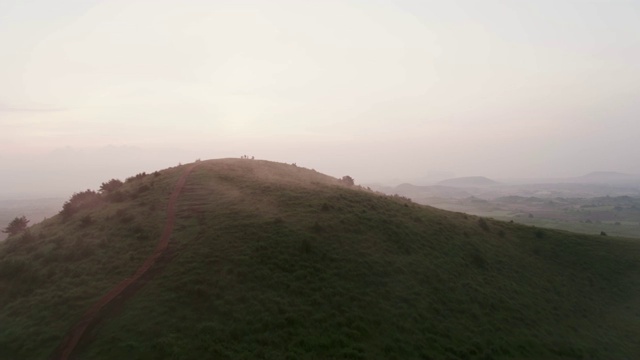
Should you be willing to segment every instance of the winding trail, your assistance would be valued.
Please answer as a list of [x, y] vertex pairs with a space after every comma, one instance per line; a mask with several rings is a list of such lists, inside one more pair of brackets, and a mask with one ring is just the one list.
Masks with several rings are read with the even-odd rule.
[[69, 330], [62, 342], [54, 352], [50, 358], [52, 360], [68, 360], [76, 348], [78, 344], [85, 336], [88, 328], [97, 324], [100, 320], [106, 306], [112, 304], [117, 297], [119, 301], [123, 301], [133, 295], [133, 291], [126, 291], [133, 289], [135, 285], [139, 285], [141, 279], [167, 251], [170, 237], [174, 228], [176, 213], [176, 206], [178, 198], [186, 182], [188, 176], [199, 163], [194, 163], [188, 166], [177, 182], [170, 197], [167, 209], [167, 218], [164, 229], [160, 239], [154, 251], [137, 270], [134, 275], [125, 279], [115, 286], [90, 307], [83, 315], [79, 321]]

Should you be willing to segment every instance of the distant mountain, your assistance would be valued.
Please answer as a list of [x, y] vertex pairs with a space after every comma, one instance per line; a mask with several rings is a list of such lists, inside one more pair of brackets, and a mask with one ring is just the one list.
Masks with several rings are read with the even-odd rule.
[[625, 183], [636, 182], [640, 180], [640, 175], [635, 175], [629, 174], [616, 172], [602, 171], [597, 171], [579, 177], [571, 178], [571, 180], [580, 183], [595, 183], [616, 184]]
[[471, 177], [462, 177], [449, 179], [439, 182], [438, 185], [446, 186], [461, 187], [480, 187], [496, 185], [501, 184], [498, 182], [482, 176], [473, 176]]
[[404, 184], [397, 185], [395, 188], [396, 191], [403, 192], [409, 192], [424, 191], [431, 188], [431, 186], [427, 186], [415, 185], [407, 183], [402, 183]]
[[434, 186], [419, 186], [405, 183], [397, 186], [393, 189], [387, 192], [390, 194], [396, 194], [408, 197], [413, 199], [420, 200], [427, 198], [437, 197], [440, 198], [453, 198], [462, 199], [474, 195], [464, 189], [448, 186], [432, 185]]

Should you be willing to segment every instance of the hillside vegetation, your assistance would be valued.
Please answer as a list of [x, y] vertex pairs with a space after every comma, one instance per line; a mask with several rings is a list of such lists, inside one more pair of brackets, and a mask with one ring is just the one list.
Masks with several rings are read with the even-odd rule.
[[[177, 222], [170, 243], [170, 253], [136, 293], [103, 318], [73, 355], [78, 359], [468, 359], [640, 359], [640, 243], [629, 239], [580, 235], [495, 221], [415, 204], [404, 198], [379, 195], [310, 170], [285, 164], [254, 160], [225, 159], [200, 162], [190, 175], [178, 202]], [[153, 250], [163, 228], [169, 194], [185, 167], [181, 166], [131, 179], [110, 195], [104, 193], [67, 216], [57, 215], [0, 244], [0, 359], [47, 359], [91, 303], [123, 279], [129, 277]]]

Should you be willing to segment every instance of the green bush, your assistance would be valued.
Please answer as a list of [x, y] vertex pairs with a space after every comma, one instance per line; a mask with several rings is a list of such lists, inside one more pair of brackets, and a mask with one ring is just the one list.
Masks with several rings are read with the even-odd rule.
[[110, 193], [115, 191], [120, 188], [123, 184], [123, 182], [119, 180], [115, 179], [112, 179], [105, 183], [102, 183], [100, 187], [100, 192], [105, 193]]
[[68, 218], [82, 209], [86, 209], [91, 208], [100, 204], [102, 200], [99, 194], [92, 190], [87, 190], [83, 192], [74, 193], [68, 201], [64, 203], [62, 211], [60, 213], [64, 216], [62, 217]]

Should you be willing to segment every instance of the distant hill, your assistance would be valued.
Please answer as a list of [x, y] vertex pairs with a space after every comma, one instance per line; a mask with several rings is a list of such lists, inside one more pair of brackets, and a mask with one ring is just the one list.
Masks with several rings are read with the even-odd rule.
[[430, 185], [432, 186], [420, 186], [419, 185], [406, 184], [401, 184], [392, 189], [387, 189], [384, 193], [392, 194], [396, 194], [408, 197], [417, 201], [430, 198], [439, 198], [441, 197], [462, 199], [473, 195], [464, 189], [450, 186]]
[[438, 185], [446, 186], [461, 187], [482, 187], [496, 185], [501, 184], [498, 182], [482, 176], [473, 176], [471, 177], [462, 177], [444, 180], [438, 183]]
[[591, 183], [612, 184], [629, 183], [634, 182], [638, 183], [640, 180], [640, 175], [635, 175], [616, 172], [599, 171], [597, 172], [593, 172], [579, 177], [571, 178], [570, 180], [575, 182], [582, 183]]
[[[223, 159], [197, 162], [133, 177], [100, 193], [84, 192], [71, 198], [62, 212], [0, 243], [0, 359], [61, 359], [68, 340], [81, 339], [70, 355], [75, 359], [564, 359], [639, 359], [640, 355], [638, 308], [640, 303], [640, 242], [612, 237], [588, 236], [512, 224], [415, 204], [402, 197], [377, 194], [299, 166], [258, 160]], [[105, 295], [130, 284], [131, 279], [141, 279], [100, 307]], [[65, 335], [88, 324], [86, 335], [76, 338]]]

